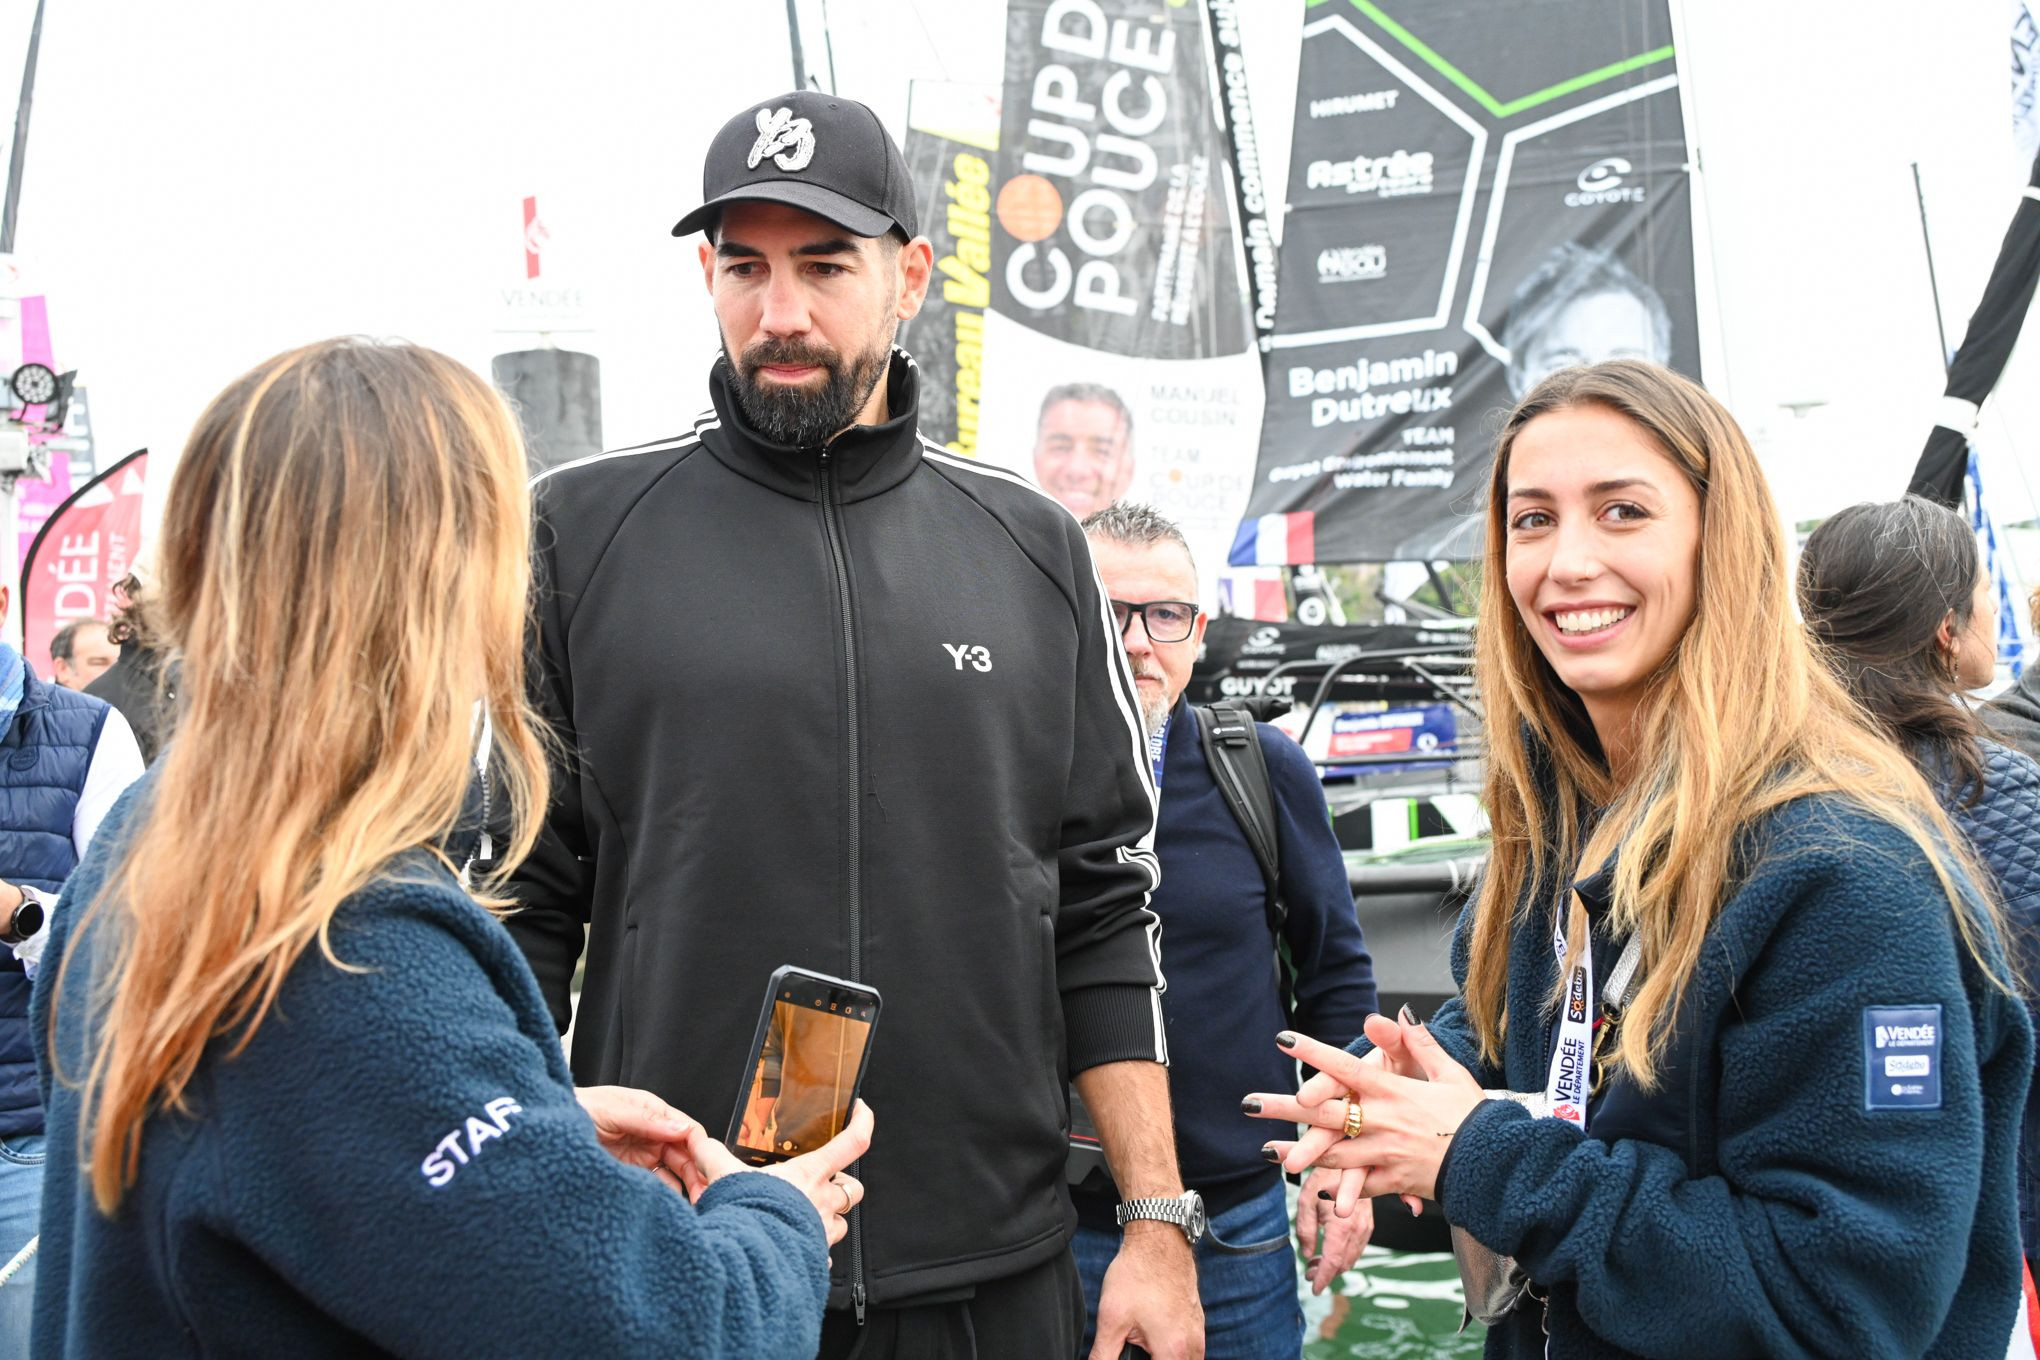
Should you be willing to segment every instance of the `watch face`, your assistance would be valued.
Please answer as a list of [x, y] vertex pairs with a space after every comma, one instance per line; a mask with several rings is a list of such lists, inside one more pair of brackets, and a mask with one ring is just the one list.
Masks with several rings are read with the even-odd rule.
[[1201, 1239], [1205, 1233], [1207, 1225], [1206, 1213], [1200, 1196], [1191, 1191], [1185, 1197], [1187, 1214], [1184, 1226], [1188, 1236], [1193, 1243]]
[[37, 363], [26, 363], [14, 372], [10, 384], [13, 394], [26, 405], [46, 404], [56, 397], [58, 383], [56, 374], [47, 366]]

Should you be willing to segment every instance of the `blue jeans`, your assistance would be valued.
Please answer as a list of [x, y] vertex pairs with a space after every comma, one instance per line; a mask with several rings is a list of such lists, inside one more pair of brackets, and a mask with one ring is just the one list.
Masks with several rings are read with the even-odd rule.
[[[44, 1167], [44, 1134], [0, 1137], [0, 1270], [4, 1268], [38, 1231]], [[27, 1356], [36, 1262], [34, 1257], [0, 1289], [0, 1355]]]
[[[1229, 1255], [1213, 1251], [1208, 1241], [1200, 1241], [1195, 1249], [1200, 1295], [1204, 1311], [1207, 1360], [1298, 1360], [1302, 1350], [1304, 1321], [1299, 1301], [1296, 1262], [1283, 1183], [1278, 1180], [1266, 1193], [1230, 1208], [1209, 1225], [1230, 1246], [1258, 1248], [1252, 1255]], [[1118, 1233], [1080, 1226], [1072, 1245], [1084, 1291], [1087, 1319], [1082, 1355], [1087, 1355], [1092, 1345], [1103, 1277], [1119, 1247]]]

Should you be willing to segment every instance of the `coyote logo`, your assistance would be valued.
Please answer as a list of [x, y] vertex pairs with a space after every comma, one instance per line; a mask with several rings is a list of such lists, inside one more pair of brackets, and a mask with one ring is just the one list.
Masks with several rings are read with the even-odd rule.
[[790, 172], [802, 170], [810, 163], [815, 149], [815, 141], [810, 120], [803, 118], [794, 118], [789, 107], [775, 110], [758, 110], [756, 119], [759, 135], [748, 156], [748, 168], [756, 169], [765, 157], [771, 156], [780, 169]]

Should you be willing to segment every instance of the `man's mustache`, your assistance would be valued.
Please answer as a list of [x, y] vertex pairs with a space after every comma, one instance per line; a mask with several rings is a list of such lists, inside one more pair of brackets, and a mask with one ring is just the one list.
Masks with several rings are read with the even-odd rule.
[[742, 361], [746, 373], [754, 373], [758, 368], [768, 365], [818, 366], [833, 369], [841, 357], [831, 348], [790, 340], [758, 342], [744, 351]]

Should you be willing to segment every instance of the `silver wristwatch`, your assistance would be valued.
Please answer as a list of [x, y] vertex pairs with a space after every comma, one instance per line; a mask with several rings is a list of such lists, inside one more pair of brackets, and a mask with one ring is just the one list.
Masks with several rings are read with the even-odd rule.
[[1174, 1198], [1133, 1198], [1118, 1205], [1115, 1212], [1117, 1223], [1122, 1227], [1134, 1220], [1153, 1220], [1173, 1224], [1183, 1232], [1187, 1241], [1194, 1245], [1206, 1232], [1206, 1217], [1203, 1202], [1198, 1192], [1192, 1190]]

